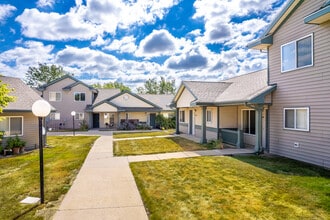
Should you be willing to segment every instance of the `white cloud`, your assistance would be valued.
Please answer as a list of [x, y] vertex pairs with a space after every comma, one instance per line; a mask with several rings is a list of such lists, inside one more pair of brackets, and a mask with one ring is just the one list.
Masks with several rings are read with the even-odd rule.
[[55, 0], [38, 0], [36, 4], [38, 6], [36, 7], [43, 8], [48, 7], [52, 8], [55, 2]]
[[20, 22], [22, 27], [22, 32], [25, 36], [39, 39], [55, 41], [56, 40], [66, 40], [71, 39], [86, 40], [90, 39], [94, 37], [98, 34], [102, 33], [102, 30], [99, 30], [97, 26], [93, 24], [85, 22], [83, 18], [79, 13], [71, 11], [63, 15], [56, 13], [47, 13], [41, 12], [36, 9], [25, 9], [21, 15], [16, 18], [16, 21]]
[[46, 46], [42, 43], [34, 41], [26, 41], [22, 46], [18, 46], [10, 50], [0, 53], [0, 72], [6, 75], [16, 76], [22, 78], [24, 77], [27, 70], [29, 66], [34, 66], [40, 63], [54, 63], [52, 52], [55, 46], [51, 45], [46, 45]]
[[8, 17], [12, 16], [13, 12], [17, 10], [16, 7], [13, 6], [8, 4], [0, 4], [0, 23], [4, 23]]
[[135, 40], [134, 36], [126, 36], [119, 40], [116, 39], [112, 41], [110, 45], [104, 47], [103, 49], [113, 51], [118, 51], [121, 53], [133, 53], [136, 51], [137, 47], [135, 43], [136, 38]]

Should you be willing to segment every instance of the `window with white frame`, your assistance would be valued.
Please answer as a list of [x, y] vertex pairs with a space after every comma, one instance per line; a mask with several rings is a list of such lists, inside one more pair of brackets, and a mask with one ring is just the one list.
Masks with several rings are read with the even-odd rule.
[[62, 93], [60, 92], [49, 92], [49, 101], [59, 102], [62, 101]]
[[75, 116], [75, 120], [84, 120], [84, 113], [82, 113], [76, 112]]
[[212, 111], [211, 110], [207, 110], [206, 114], [207, 112], [206, 116], [206, 120], [207, 122], [211, 122], [212, 120]]
[[75, 101], [85, 101], [85, 93], [81, 92], [76, 92], [75, 91], [74, 96]]
[[52, 120], [60, 120], [60, 113], [50, 113], [49, 117], [51, 121]]
[[179, 121], [181, 122], [185, 122], [185, 111], [183, 110], [184, 111], [180, 111], [179, 114]]
[[281, 46], [281, 71], [284, 72], [297, 69], [300, 68], [311, 66], [313, 65], [313, 36], [312, 34], [292, 42], [286, 44]]
[[244, 133], [249, 134], [255, 134], [255, 110], [242, 110], [242, 129]]
[[23, 135], [23, 117], [21, 116], [13, 116], [11, 117], [2, 117], [0, 121], [0, 130], [5, 132], [5, 136]]
[[287, 129], [305, 131], [309, 131], [309, 108], [305, 107], [301, 107], [303, 108], [284, 108], [284, 128]]

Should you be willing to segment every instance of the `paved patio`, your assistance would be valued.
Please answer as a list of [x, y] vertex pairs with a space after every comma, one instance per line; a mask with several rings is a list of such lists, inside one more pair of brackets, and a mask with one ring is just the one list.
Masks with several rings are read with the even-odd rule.
[[78, 133], [77, 135], [102, 135], [96, 140], [74, 182], [69, 191], [65, 196], [60, 206], [53, 219], [56, 220], [64, 220], [68, 219], [72, 220], [97, 219], [125, 219], [143, 220], [148, 219], [147, 215], [133, 176], [129, 167], [129, 162], [156, 160], [161, 160], [175, 158], [184, 158], [202, 156], [215, 156], [253, 153], [253, 149], [232, 149], [214, 150], [198, 151], [180, 152], [160, 154], [135, 156], [113, 157], [113, 141], [112, 132], [88, 132], [82, 134]]

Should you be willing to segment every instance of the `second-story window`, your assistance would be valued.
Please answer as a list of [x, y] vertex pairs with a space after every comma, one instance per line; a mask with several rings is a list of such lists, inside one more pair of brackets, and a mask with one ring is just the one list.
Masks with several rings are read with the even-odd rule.
[[281, 71], [284, 72], [301, 68], [311, 66], [313, 65], [313, 35], [308, 35], [308, 36], [286, 44], [281, 46]]
[[49, 101], [59, 102], [62, 101], [62, 96], [61, 92], [49, 92]]
[[75, 101], [85, 101], [85, 93], [80, 92], [76, 92], [75, 91], [74, 96]]

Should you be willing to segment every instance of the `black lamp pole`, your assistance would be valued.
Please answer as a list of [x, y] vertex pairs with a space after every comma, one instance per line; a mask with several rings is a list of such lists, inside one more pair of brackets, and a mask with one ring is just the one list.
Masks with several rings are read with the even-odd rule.
[[42, 205], [44, 202], [44, 170], [43, 155], [43, 151], [42, 134], [42, 117], [38, 117], [39, 125], [39, 155], [40, 173], [40, 201]]
[[75, 129], [74, 116], [72, 116], [73, 124], [73, 136], [75, 136]]

